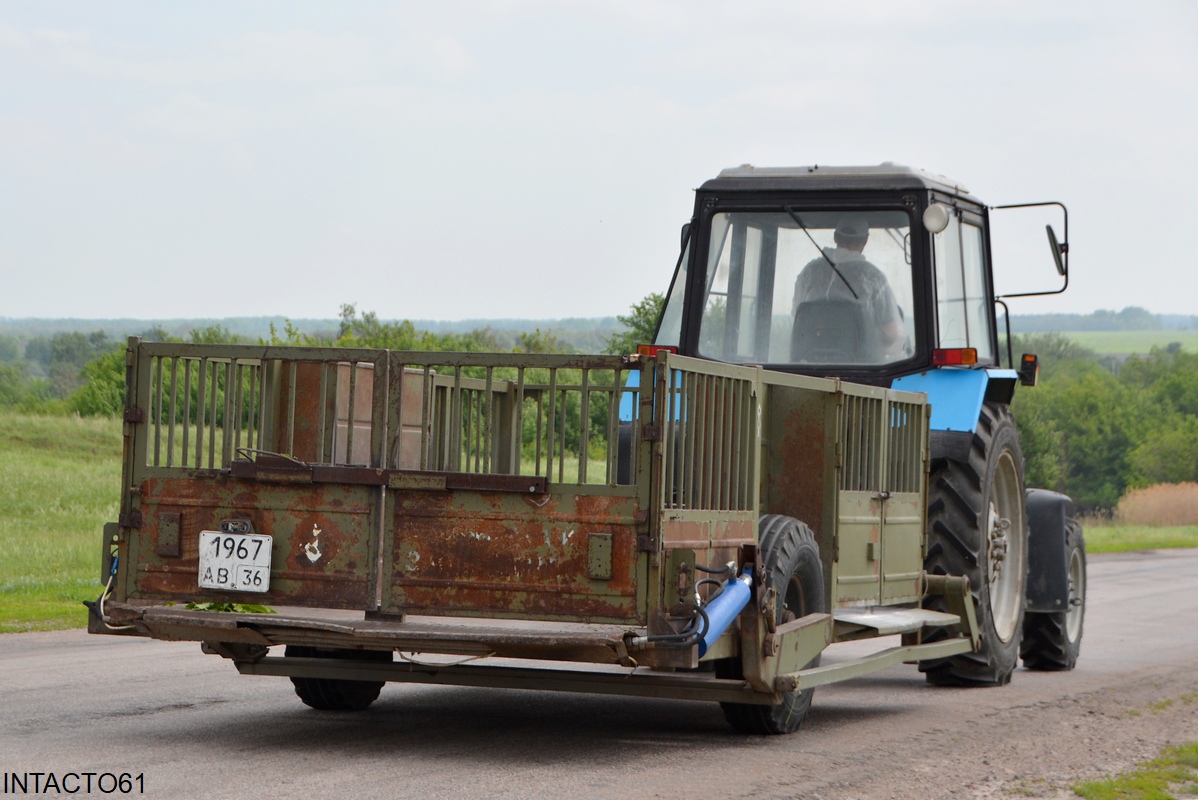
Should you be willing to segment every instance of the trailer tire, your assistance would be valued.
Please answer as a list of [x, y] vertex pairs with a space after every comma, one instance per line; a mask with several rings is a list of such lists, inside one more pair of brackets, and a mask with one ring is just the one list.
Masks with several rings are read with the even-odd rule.
[[[379, 681], [359, 681], [340, 679], [291, 677], [295, 692], [304, 704], [314, 709], [324, 711], [363, 711], [377, 699], [385, 682]], [[305, 646], [288, 645], [285, 649], [285, 656], [299, 658], [324, 658], [387, 663], [393, 661], [390, 651], [363, 650], [326, 650]]]
[[1080, 651], [1086, 599], [1086, 559], [1083, 530], [1077, 519], [1067, 518], [1065, 541], [1068, 587], [1068, 610], [1060, 612], [1039, 613], [1029, 612], [1025, 616], [1020, 656], [1025, 667], [1034, 670], [1057, 671], [1070, 670], [1075, 667]]
[[[984, 403], [966, 460], [935, 458], [931, 464], [928, 493], [928, 525], [925, 569], [929, 574], [967, 576], [974, 601], [981, 640], [978, 652], [919, 662], [928, 682], [935, 685], [1003, 685], [1008, 683], [1018, 660], [1026, 589], [1028, 528], [1024, 494], [1023, 460], [1013, 418], [1006, 404]], [[927, 597], [923, 606], [941, 611], [948, 611], [942, 597]], [[948, 628], [930, 630], [924, 640], [928, 643], [949, 637]]]
[[[768, 585], [775, 587], [777, 594], [775, 617], [778, 623], [826, 610], [823, 569], [818, 546], [810, 527], [790, 517], [769, 514], [759, 520], [759, 561]], [[774, 706], [721, 702], [721, 707], [728, 723], [739, 733], [766, 735], [791, 733], [798, 729], [811, 707], [813, 688], [785, 693], [781, 703]], [[743, 678], [743, 668], [738, 658], [716, 663], [719, 677]], [[818, 655], [807, 667], [817, 665], [819, 661]]]

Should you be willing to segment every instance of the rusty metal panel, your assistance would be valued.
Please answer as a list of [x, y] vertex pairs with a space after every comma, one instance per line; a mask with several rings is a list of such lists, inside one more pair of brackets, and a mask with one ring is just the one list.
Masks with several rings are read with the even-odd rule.
[[[542, 495], [478, 492], [433, 492], [414, 490], [388, 493], [388, 523], [383, 556], [383, 613], [426, 614], [644, 624], [638, 588], [638, 562], [642, 557], [636, 551], [636, 503], [634, 497], [551, 493]], [[610, 579], [591, 578], [591, 533], [611, 537]]]
[[587, 574], [591, 579], [600, 580], [610, 580], [612, 576], [612, 533], [596, 533], [592, 532], [588, 536], [588, 559]]
[[667, 551], [682, 548], [694, 551], [696, 564], [718, 566], [736, 559], [738, 548], [745, 544], [755, 544], [757, 540], [757, 517], [751, 512], [696, 512], [668, 511], [662, 525], [662, 536], [663, 548]]
[[178, 512], [163, 512], [159, 514], [155, 553], [159, 556], [165, 558], [180, 558], [181, 552], [180, 533], [182, 514]]
[[[140, 503], [145, 515], [142, 529], [126, 531], [128, 560], [132, 572], [125, 575], [125, 597], [141, 601], [168, 601], [213, 600], [337, 608], [368, 608], [375, 525], [378, 487], [327, 485], [277, 485], [231, 479], [148, 478], [140, 487]], [[223, 519], [249, 519], [255, 532], [274, 537], [270, 592], [264, 595], [222, 592], [198, 589], [198, 539], [201, 530], [218, 530]], [[180, 558], [164, 558], [157, 553], [157, 544], [173, 520], [179, 520]]]
[[[802, 521], [812, 529], [826, 566], [836, 560], [836, 476], [835, 399], [831, 382], [825, 381], [826, 386], [814, 387], [770, 384], [767, 389], [762, 486], [762, 513], [786, 515]], [[825, 571], [825, 586], [830, 588], [833, 583], [830, 571]]]

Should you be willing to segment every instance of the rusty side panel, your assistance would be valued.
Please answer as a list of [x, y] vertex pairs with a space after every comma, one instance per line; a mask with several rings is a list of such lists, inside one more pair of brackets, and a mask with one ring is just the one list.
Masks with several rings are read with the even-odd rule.
[[[219, 478], [149, 478], [142, 482], [140, 496], [142, 528], [130, 531], [128, 564], [136, 565], [132, 575], [125, 575], [125, 598], [140, 601], [174, 601], [209, 600], [336, 608], [366, 608], [369, 596], [378, 487], [327, 484], [286, 486]], [[201, 530], [218, 530], [222, 519], [249, 518], [255, 532], [273, 536], [271, 585], [269, 593], [236, 593], [198, 589], [198, 539]], [[167, 538], [178, 531], [179, 558], [160, 556]], [[319, 552], [315, 561], [308, 554]]]
[[[642, 601], [638, 594], [635, 516], [636, 502], [633, 497], [553, 493], [539, 495], [490, 492], [442, 492], [413, 490], [389, 492], [389, 530], [384, 547], [384, 613], [509, 617], [528, 619], [643, 624]], [[604, 569], [594, 561], [610, 557], [610, 573]]]
[[662, 538], [666, 551], [681, 548], [694, 550], [696, 563], [706, 565], [720, 565], [736, 559], [739, 547], [746, 544], [755, 544], [757, 539], [757, 522], [754, 516], [747, 512], [740, 514], [740, 518], [706, 519], [681, 519], [681, 513], [668, 511], [662, 525]]
[[826, 391], [807, 391], [790, 387], [769, 386], [767, 392], [763, 463], [762, 514], [779, 514], [792, 517], [806, 523], [815, 535], [825, 567], [825, 588], [833, 585], [831, 566], [837, 557], [837, 543], [834, 513], [836, 501], [836, 478], [834, 411], [835, 396]]

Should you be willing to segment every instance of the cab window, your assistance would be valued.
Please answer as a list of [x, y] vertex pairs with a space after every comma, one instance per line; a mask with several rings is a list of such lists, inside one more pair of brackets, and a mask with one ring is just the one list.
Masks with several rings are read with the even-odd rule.
[[989, 362], [994, 358], [990, 311], [992, 300], [987, 292], [984, 235], [981, 227], [968, 220], [958, 217], [942, 232], [935, 236], [934, 256], [936, 279], [938, 346], [942, 348], [976, 348], [979, 362]]
[[882, 366], [904, 360], [913, 354], [914, 330], [910, 221], [906, 210], [849, 210], [725, 212], [713, 216], [706, 268], [706, 289], [699, 334], [699, 354], [720, 361], [782, 365]]

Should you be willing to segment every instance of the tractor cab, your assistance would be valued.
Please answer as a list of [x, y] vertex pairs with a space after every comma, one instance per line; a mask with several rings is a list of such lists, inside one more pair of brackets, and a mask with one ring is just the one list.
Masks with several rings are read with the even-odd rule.
[[683, 354], [717, 361], [763, 365], [770, 369], [879, 385], [948, 365], [993, 368], [1000, 366], [986, 206], [952, 179], [888, 163], [873, 167], [731, 168], [698, 188], [693, 218], [684, 231], [684, 249], [668, 295], [654, 344], [674, 347]]

